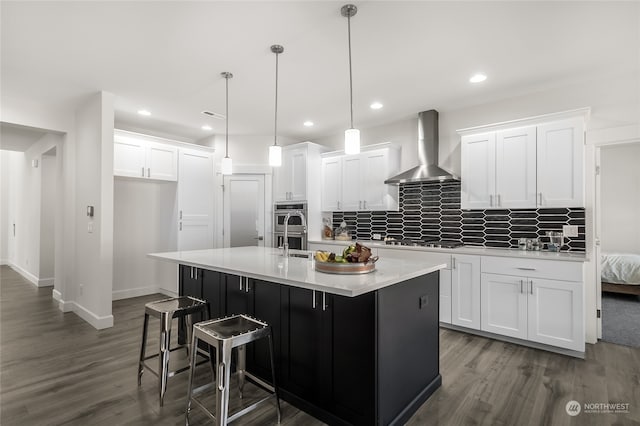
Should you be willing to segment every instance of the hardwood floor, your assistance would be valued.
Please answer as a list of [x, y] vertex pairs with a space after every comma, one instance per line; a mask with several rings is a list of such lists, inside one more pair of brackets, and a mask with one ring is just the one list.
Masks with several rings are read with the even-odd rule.
[[[37, 289], [5, 265], [0, 268], [0, 425], [183, 425], [187, 376], [183, 374], [170, 379], [164, 407], [158, 406], [156, 378], [147, 372], [143, 377], [143, 384], [138, 388], [136, 377], [144, 303], [164, 296], [154, 295], [113, 302], [114, 328], [97, 331], [74, 314], [60, 312], [52, 299], [50, 287]], [[407, 424], [416, 425], [640, 425], [640, 349], [605, 343], [588, 345], [586, 361], [449, 330], [441, 330], [440, 353], [443, 385], [421, 408]], [[573, 418], [566, 413], [565, 406], [570, 399], [585, 403], [629, 403], [629, 412], [622, 414], [581, 413]], [[319, 421], [283, 402], [283, 425], [322, 425]], [[240, 419], [237, 424], [274, 424], [276, 420], [273, 407], [265, 406]], [[148, 349], [156, 348], [158, 324], [152, 319]], [[205, 417], [195, 409], [191, 424], [207, 424]], [[184, 352], [172, 352], [172, 359], [176, 364], [185, 361]], [[248, 401], [258, 396], [257, 388], [248, 388]], [[198, 376], [206, 380], [208, 371], [203, 364]], [[240, 402], [235, 397], [230, 403], [236, 408]]]

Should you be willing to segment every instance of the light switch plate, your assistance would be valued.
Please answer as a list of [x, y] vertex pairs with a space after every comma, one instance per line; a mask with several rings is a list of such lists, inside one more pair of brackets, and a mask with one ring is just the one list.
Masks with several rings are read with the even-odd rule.
[[566, 237], [578, 237], [578, 226], [576, 225], [563, 225], [563, 235]]

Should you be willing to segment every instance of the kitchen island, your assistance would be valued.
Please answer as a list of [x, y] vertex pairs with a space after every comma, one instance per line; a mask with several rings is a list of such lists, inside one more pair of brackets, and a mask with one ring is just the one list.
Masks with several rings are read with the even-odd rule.
[[[192, 295], [210, 301], [213, 317], [242, 313], [251, 315], [269, 323], [273, 327], [278, 387], [282, 397], [297, 407], [330, 424], [355, 424], [372, 425], [403, 424], [440, 385], [438, 319], [439, 277], [438, 271], [447, 265], [394, 259], [380, 259], [376, 264], [376, 272], [360, 275], [335, 275], [315, 272], [313, 259], [292, 257], [284, 258], [278, 249], [255, 247], [232, 248], [149, 254], [152, 258], [175, 262], [179, 267], [179, 291], [181, 295]], [[270, 381], [270, 369], [267, 344], [259, 341], [247, 346], [247, 370], [262, 380]]]

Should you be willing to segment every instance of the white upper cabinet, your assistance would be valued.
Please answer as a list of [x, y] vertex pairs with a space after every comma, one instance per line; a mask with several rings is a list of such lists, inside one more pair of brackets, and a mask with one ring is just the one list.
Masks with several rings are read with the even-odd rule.
[[171, 181], [177, 181], [178, 177], [178, 150], [176, 146], [150, 141], [119, 133], [116, 133], [114, 139], [114, 175], [118, 176], [142, 178]]
[[[567, 117], [567, 113], [466, 130], [461, 130], [461, 167], [461, 208], [466, 209], [507, 209], [553, 207], [584, 207], [583, 155], [584, 147], [584, 117]], [[549, 121], [557, 115], [556, 121]], [[524, 126], [515, 127], [519, 124], [528, 124]]]
[[498, 131], [496, 135], [496, 180], [494, 206], [500, 208], [527, 208], [536, 206], [536, 126], [529, 126], [521, 128]]
[[323, 183], [322, 188], [321, 207], [323, 211], [336, 211], [341, 209], [342, 191], [342, 157], [338, 156], [334, 156], [332, 157], [326, 157], [322, 158], [321, 177]]
[[461, 180], [461, 204], [463, 209], [483, 209], [492, 207], [492, 203], [495, 191], [495, 163], [496, 159], [495, 154], [495, 145], [496, 137], [495, 133], [485, 133], [481, 134], [467, 135], [462, 136], [461, 141], [462, 145], [461, 149], [462, 153], [461, 164], [462, 173]]
[[297, 145], [286, 146], [282, 148], [282, 165], [273, 169], [274, 201], [278, 202], [289, 201], [303, 201], [307, 200], [307, 175], [308, 169], [307, 165], [308, 157], [307, 147], [303, 144], [295, 144]]
[[537, 158], [538, 170], [537, 180], [538, 204], [542, 207], [584, 207], [584, 180], [583, 173], [584, 121], [579, 118], [545, 124], [538, 126]]
[[338, 155], [334, 153], [323, 156], [322, 163], [322, 211], [367, 211], [398, 210], [398, 186], [385, 184], [384, 181], [398, 172], [400, 164], [399, 150], [388, 144], [380, 144], [385, 146], [367, 150], [355, 155]]

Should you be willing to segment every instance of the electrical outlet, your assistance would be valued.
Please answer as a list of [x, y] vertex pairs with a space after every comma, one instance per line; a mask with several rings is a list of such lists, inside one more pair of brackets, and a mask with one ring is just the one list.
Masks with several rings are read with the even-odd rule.
[[79, 295], [82, 296], [83, 294], [83, 289], [84, 285], [82, 284], [80, 284], [79, 287]]
[[372, 236], [372, 240], [381, 240], [381, 234], [373, 234]]
[[578, 237], [578, 226], [576, 225], [563, 225], [563, 235], [566, 237]]

